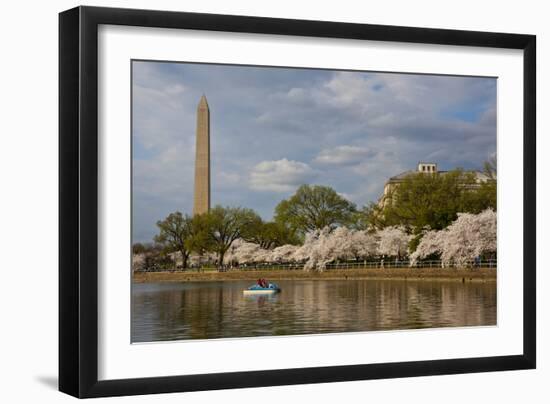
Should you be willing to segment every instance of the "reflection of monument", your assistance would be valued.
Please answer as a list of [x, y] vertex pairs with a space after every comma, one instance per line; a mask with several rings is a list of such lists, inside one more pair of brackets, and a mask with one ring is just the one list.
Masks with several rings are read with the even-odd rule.
[[207, 212], [210, 208], [210, 113], [208, 104], [205, 96], [203, 95], [200, 100], [197, 111], [196, 146], [195, 167], [194, 190], [194, 200], [193, 215], [201, 214]]

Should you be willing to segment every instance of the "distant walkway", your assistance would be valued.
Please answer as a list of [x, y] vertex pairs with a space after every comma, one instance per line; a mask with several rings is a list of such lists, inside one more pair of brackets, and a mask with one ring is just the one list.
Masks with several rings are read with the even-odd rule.
[[[326, 265], [325, 271], [339, 270], [364, 269], [417, 269], [421, 268], [444, 269], [455, 269], [459, 268], [472, 269], [478, 269], [482, 268], [489, 269], [496, 269], [497, 265], [497, 260], [486, 260], [472, 261], [468, 262], [464, 265], [459, 266], [452, 264], [444, 266], [441, 260], [428, 260], [419, 262], [411, 268], [409, 260], [389, 260], [365, 261], [341, 262], [331, 263]], [[253, 263], [255, 264], [227, 265], [219, 268], [213, 265], [208, 265], [200, 267], [190, 267], [184, 270], [180, 268], [176, 270], [144, 271], [135, 271], [138, 272], [213, 272], [246, 271], [256, 271], [261, 270], [278, 271], [304, 271], [304, 263], [282, 263], [278, 264], [270, 263]]]
[[137, 283], [148, 282], [168, 282], [205, 281], [226, 281], [247, 280], [254, 281], [261, 277], [271, 280], [346, 280], [361, 279], [416, 280], [450, 280], [464, 282], [476, 281], [489, 282], [496, 280], [497, 270], [486, 268], [471, 269], [411, 268], [403, 268], [398, 270], [385, 268], [363, 268], [359, 269], [333, 269], [321, 272], [313, 271], [286, 271], [274, 269], [250, 269], [246, 270], [232, 269], [225, 272], [219, 272], [215, 270], [209, 270], [200, 272], [196, 271], [160, 272], [135, 272], [132, 279]]

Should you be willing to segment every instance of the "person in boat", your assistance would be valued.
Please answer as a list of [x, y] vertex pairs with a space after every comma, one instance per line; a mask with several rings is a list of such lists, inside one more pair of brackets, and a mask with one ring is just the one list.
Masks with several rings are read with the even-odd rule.
[[264, 278], [262, 278], [258, 279], [258, 282], [257, 282], [259, 286], [263, 288], [267, 288], [268, 287], [268, 283], [267, 282]]

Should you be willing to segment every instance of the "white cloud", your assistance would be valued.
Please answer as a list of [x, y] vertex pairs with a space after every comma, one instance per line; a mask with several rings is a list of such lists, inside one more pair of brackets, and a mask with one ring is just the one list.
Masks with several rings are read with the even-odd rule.
[[345, 199], [349, 201], [353, 201], [351, 200], [354, 199], [354, 195], [352, 194], [347, 193], [343, 192], [338, 192], [338, 195]]
[[344, 145], [329, 149], [323, 149], [314, 160], [315, 162], [323, 164], [340, 165], [352, 165], [366, 160], [376, 155], [376, 152], [368, 148], [354, 146]]
[[363, 76], [349, 72], [336, 72], [328, 82], [326, 82], [322, 88], [324, 101], [334, 106], [348, 108], [364, 108], [369, 106], [373, 97], [368, 96], [372, 93], [371, 82]]
[[[194, 154], [192, 149], [185, 147], [183, 143], [164, 150], [156, 154], [154, 159], [133, 159], [133, 176], [135, 180], [133, 184], [133, 191], [145, 194], [154, 194], [181, 201], [187, 199], [192, 195], [194, 164]], [[179, 205], [177, 209], [183, 209]]]
[[496, 85], [494, 79], [400, 74], [360, 73], [169, 63], [134, 62], [133, 124], [134, 158], [133, 184], [135, 207], [134, 233], [141, 240], [149, 240], [156, 231], [155, 222], [174, 210], [189, 212], [192, 206], [196, 115], [197, 103], [203, 93], [207, 95], [211, 109], [212, 203], [230, 206], [244, 206], [256, 209], [265, 219], [269, 219], [279, 198], [274, 192], [291, 193], [304, 182], [330, 186], [360, 206], [379, 197], [387, 178], [414, 167], [419, 160], [435, 160], [444, 170], [456, 167], [476, 168], [496, 149]]
[[[243, 181], [245, 185], [247, 177], [243, 175], [233, 171], [228, 171], [220, 170], [222, 171], [213, 170], [211, 180], [212, 178], [212, 189], [216, 190], [229, 191], [235, 191], [240, 192], [242, 191]], [[220, 202], [215, 201], [215, 205]]]
[[251, 189], [264, 191], [287, 192], [294, 190], [298, 186], [305, 183], [313, 177], [316, 172], [306, 163], [285, 159], [273, 161], [264, 161], [256, 165], [253, 169], [250, 175], [250, 180], [249, 184]]

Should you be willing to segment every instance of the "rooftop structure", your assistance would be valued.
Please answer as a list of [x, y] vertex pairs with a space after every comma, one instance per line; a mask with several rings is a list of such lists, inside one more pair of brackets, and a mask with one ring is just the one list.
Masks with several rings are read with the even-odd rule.
[[[400, 184], [404, 182], [406, 178], [412, 175], [422, 174], [443, 175], [447, 174], [449, 171], [439, 171], [436, 163], [428, 162], [419, 162], [416, 170], [408, 170], [390, 178], [385, 182], [383, 195], [379, 199], [378, 205], [382, 208], [392, 203], [395, 196], [394, 191]], [[475, 177], [475, 184], [473, 185], [474, 189], [478, 187], [483, 183], [493, 179], [486, 174], [477, 170], [468, 170], [464, 173], [473, 173]], [[470, 183], [468, 186], [472, 187]]]

